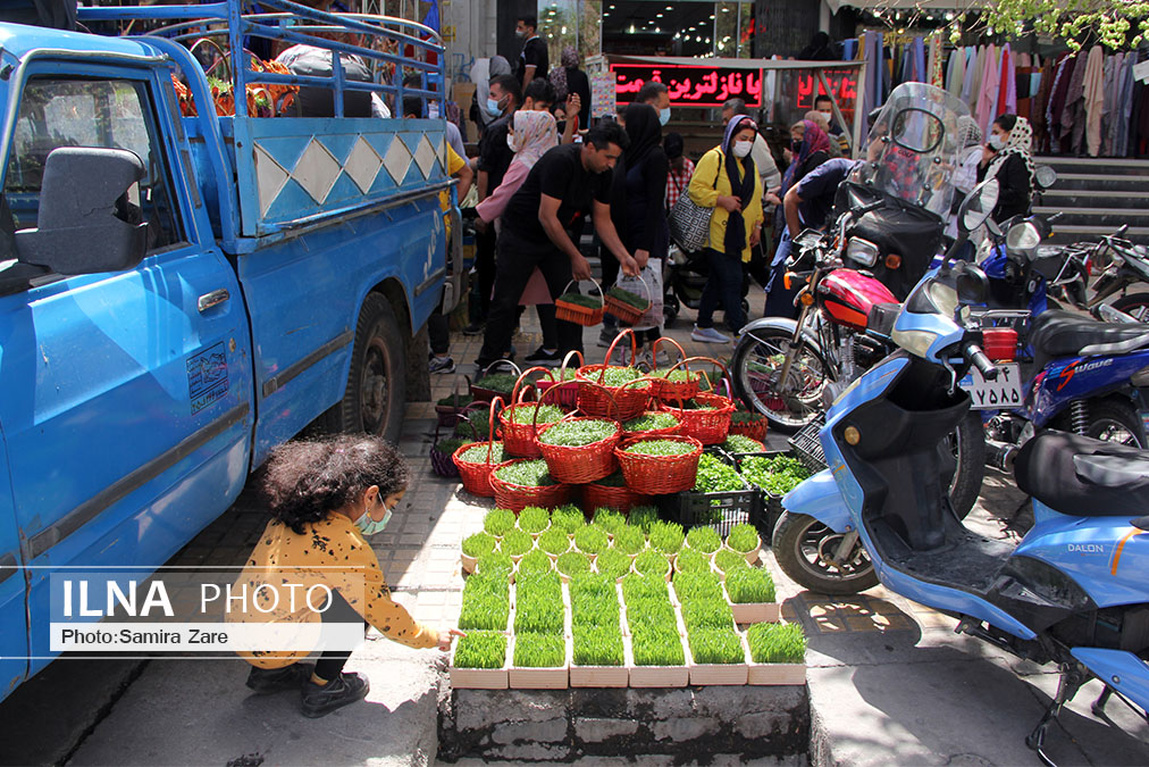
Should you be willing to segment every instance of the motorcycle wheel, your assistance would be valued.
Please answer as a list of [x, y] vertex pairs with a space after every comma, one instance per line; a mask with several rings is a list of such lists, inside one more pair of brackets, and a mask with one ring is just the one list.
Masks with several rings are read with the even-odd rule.
[[829, 595], [847, 595], [859, 593], [878, 584], [879, 580], [860, 539], [856, 540], [852, 548], [840, 562], [834, 560], [834, 553], [845, 535], [833, 531], [811, 516], [784, 511], [775, 528], [772, 539], [772, 550], [781, 569], [798, 584], [814, 592]]
[[826, 384], [833, 379], [828, 365], [820, 352], [805, 341], [797, 352], [789, 374], [792, 390], [783, 395], [777, 391], [783, 360], [791, 335], [781, 329], [767, 328], [742, 335], [730, 363], [736, 395], [749, 407], [765, 415], [771, 427], [787, 433], [796, 432], [809, 423], [822, 410], [821, 395]]
[[[1111, 441], [1133, 447], [1147, 448], [1143, 435], [1143, 429], [1138, 416], [1131, 405], [1123, 401], [1111, 399], [1088, 404], [1088, 419], [1084, 434], [1089, 437], [1105, 441]], [[1072, 427], [1066, 430], [1073, 431]]]
[[1121, 296], [1112, 302], [1113, 308], [1126, 313], [1132, 316], [1140, 322], [1144, 322], [1149, 321], [1149, 293], [1139, 292]]
[[956, 469], [949, 486], [949, 494], [952, 507], [959, 519], [964, 519], [969, 513], [979, 496], [984, 478], [986, 455], [985, 432], [979, 411], [970, 411], [960, 423], [953, 433], [947, 436], [947, 443], [955, 453], [956, 461]]

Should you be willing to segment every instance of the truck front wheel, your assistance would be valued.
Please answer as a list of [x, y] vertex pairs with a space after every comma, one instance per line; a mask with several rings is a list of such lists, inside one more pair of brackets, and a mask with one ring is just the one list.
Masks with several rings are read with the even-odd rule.
[[330, 431], [361, 432], [379, 436], [393, 443], [399, 439], [405, 404], [405, 353], [400, 328], [389, 301], [379, 293], [370, 293], [366, 297], [358, 319], [350, 372], [343, 400], [327, 413]]

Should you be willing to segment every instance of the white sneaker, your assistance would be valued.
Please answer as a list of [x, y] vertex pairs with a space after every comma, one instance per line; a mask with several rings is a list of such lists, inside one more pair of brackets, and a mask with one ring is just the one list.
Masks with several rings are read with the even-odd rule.
[[730, 338], [719, 332], [712, 327], [706, 328], [701, 328], [695, 325], [691, 334], [691, 339], [698, 342], [707, 343], [725, 344], [730, 342]]

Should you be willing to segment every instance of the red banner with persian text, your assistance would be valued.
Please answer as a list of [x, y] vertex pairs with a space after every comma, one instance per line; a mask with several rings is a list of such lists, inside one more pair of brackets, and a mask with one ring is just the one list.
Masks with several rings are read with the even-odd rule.
[[620, 105], [634, 101], [638, 92], [648, 82], [654, 81], [663, 83], [667, 86], [672, 106], [718, 107], [731, 98], [741, 98], [750, 106], [760, 106], [762, 102], [762, 74], [760, 70], [733, 69], [702, 66], [654, 66], [618, 64], [610, 66], [615, 77], [617, 100]]

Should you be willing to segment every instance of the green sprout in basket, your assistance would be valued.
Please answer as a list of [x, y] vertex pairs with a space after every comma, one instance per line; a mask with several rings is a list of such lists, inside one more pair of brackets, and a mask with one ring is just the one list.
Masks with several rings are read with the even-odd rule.
[[722, 445], [723, 449], [730, 453], [755, 453], [765, 451], [765, 444], [746, 436], [738, 434], [730, 434]]
[[514, 567], [512, 559], [507, 555], [499, 551], [495, 551], [481, 556], [477, 558], [475, 571], [477, 574], [497, 576], [508, 578], [513, 570]]
[[784, 495], [811, 475], [797, 460], [789, 456], [779, 455], [772, 458], [750, 457], [742, 461], [742, 474], [748, 481], [773, 495]]
[[694, 527], [687, 533], [686, 538], [687, 545], [691, 548], [705, 554], [712, 554], [718, 550], [721, 546], [721, 539], [717, 532], [712, 528], [708, 527]]
[[500, 550], [505, 554], [513, 558], [523, 556], [533, 548], [534, 542], [533, 538], [528, 534], [516, 528], [512, 528], [505, 533], [499, 545]]
[[653, 577], [664, 577], [670, 572], [670, 563], [668, 558], [663, 554], [658, 551], [649, 549], [640, 553], [636, 558], [634, 562], [634, 568], [637, 573]]
[[462, 553], [466, 556], [476, 558], [494, 551], [497, 542], [495, 537], [485, 532], [480, 532], [471, 535], [464, 539], [461, 544]]
[[603, 508], [595, 509], [593, 520], [593, 524], [612, 536], [617, 535], [619, 531], [625, 528], [626, 524], [626, 517], [619, 512], [613, 509]]
[[[620, 610], [616, 595], [612, 591], [609, 597], [596, 597], [585, 594], [576, 597], [572, 594], [571, 605], [572, 625], [611, 625], [618, 627]], [[583, 578], [592, 576], [579, 576]]]
[[532, 574], [546, 573], [551, 571], [553, 566], [550, 558], [545, 552], [538, 549], [534, 549], [523, 556], [519, 562], [517, 571], [520, 577], [526, 576]]
[[647, 439], [636, 442], [625, 448], [625, 452], [651, 456], [667, 456], [684, 455], [695, 451], [695, 446], [689, 442], [676, 440], [662, 439]]
[[688, 641], [694, 661], [700, 664], [736, 664], [746, 662], [743, 647], [738, 635], [732, 626], [727, 628], [700, 628], [688, 631]]
[[595, 562], [595, 568], [599, 573], [612, 579], [620, 578], [628, 573], [631, 567], [631, 558], [619, 550], [612, 547], [597, 556]]
[[559, 572], [570, 577], [583, 573], [589, 573], [591, 569], [591, 564], [589, 558], [583, 553], [576, 551], [567, 551], [557, 557], [556, 566]]
[[635, 527], [628, 526], [619, 530], [615, 535], [613, 543], [613, 548], [625, 555], [633, 556], [638, 554], [646, 548], [646, 537], [640, 529]]
[[583, 511], [577, 507], [572, 505], [565, 505], [554, 510], [551, 517], [551, 529], [559, 531], [566, 535], [573, 535], [577, 530], [586, 525], [586, 520]]
[[621, 630], [616, 626], [599, 625], [575, 625], [572, 630], [573, 639], [572, 660], [575, 666], [622, 666], [624, 661], [624, 650]]
[[470, 631], [457, 640], [454, 656], [454, 664], [457, 668], [500, 669], [505, 665], [507, 642], [507, 637], [503, 633], [491, 631]]
[[512, 510], [496, 508], [488, 511], [484, 518], [484, 530], [489, 534], [497, 537], [501, 537], [515, 526], [515, 515]]
[[561, 636], [564, 628], [564, 607], [562, 602], [560, 581], [557, 574], [549, 573], [542, 575], [524, 576], [516, 581], [516, 601], [514, 627], [515, 633], [551, 633]]
[[494, 476], [503, 481], [513, 485], [532, 487], [548, 486], [556, 484], [555, 480], [549, 475], [545, 459], [517, 461], [495, 470]]
[[700, 456], [694, 491], [703, 493], [726, 492], [742, 490], [746, 487], [741, 477], [735, 469], [709, 454], [705, 453]]
[[769, 572], [763, 568], [746, 568], [729, 570], [726, 575], [726, 589], [731, 601], [738, 604], [759, 603], [769, 603], [774, 602], [776, 594], [775, 585]]
[[679, 425], [679, 420], [669, 413], [664, 411], [657, 411], [644, 414], [628, 421], [623, 424], [623, 430], [627, 432], [638, 432], [670, 429]]
[[571, 543], [569, 536], [563, 531], [552, 526], [551, 528], [541, 534], [538, 539], [538, 548], [551, 555], [556, 557], [566, 552], [570, 549]]
[[[485, 409], [472, 411], [466, 415], [465, 419], [458, 422], [455, 428], [455, 435], [466, 440], [484, 441], [489, 439], [489, 412]], [[486, 461], [486, 448], [484, 445], [482, 457], [465, 458], [469, 462], [480, 463]], [[502, 457], [501, 451], [497, 456], [500, 461]], [[492, 462], [496, 458], [493, 453]]]
[[500, 373], [496, 372], [487, 374], [474, 383], [475, 388], [490, 390], [508, 396], [512, 393], [519, 377], [512, 373]]
[[517, 525], [520, 530], [528, 534], [536, 535], [542, 532], [548, 528], [550, 524], [550, 513], [545, 509], [539, 507], [529, 506], [520, 511], [517, 520]]
[[713, 628], [730, 627], [735, 626], [731, 607], [720, 596], [717, 599], [700, 599], [685, 601], [681, 609], [683, 621], [689, 633], [699, 627]]
[[455, 437], [440, 440], [433, 445], [433, 451], [447, 455], [453, 455], [453, 453], [465, 444], [469, 444], [472, 440]]
[[[560, 407], [552, 405], [545, 405], [533, 406], [529, 405], [516, 407], [511, 410], [509, 418], [512, 423], [523, 425], [556, 423], [566, 414]], [[536, 420], [535, 413], [536, 408], [538, 413]]]
[[742, 568], [750, 568], [744, 555], [730, 549], [724, 548], [718, 550], [714, 556], [714, 563], [716, 568], [722, 572], [728, 575], [732, 570]]
[[556, 299], [556, 303], [561, 302], [572, 304], [594, 310], [603, 308], [603, 301], [592, 294], [584, 294], [569, 292], [563, 294]]
[[[605, 369], [601, 384], [610, 388], [620, 387], [640, 377], [642, 373], [637, 368], [629, 367], [620, 367], [610, 366]], [[649, 382], [627, 387], [627, 390], [642, 390], [650, 387]], [[599, 384], [599, 373], [595, 372], [588, 375], [589, 380]]]
[[749, 627], [746, 637], [750, 652], [751, 660], [755, 663], [803, 663], [805, 659], [806, 639], [799, 624], [782, 624], [758, 623]]
[[680, 367], [678, 368], [659, 368], [652, 371], [650, 375], [653, 377], [663, 378], [672, 383], [685, 383], [699, 378], [700, 374], [696, 372]]
[[435, 404], [443, 407], [462, 408], [471, 403], [470, 395], [458, 392], [439, 399]]
[[746, 523], [740, 523], [732, 528], [726, 539], [726, 546], [735, 551], [745, 555], [760, 547], [761, 542], [757, 530], [753, 525]]
[[636, 528], [645, 534], [649, 533], [650, 527], [659, 520], [657, 508], [651, 506], [637, 506], [632, 508], [628, 516], [628, 526]]
[[673, 583], [676, 595], [683, 604], [695, 601], [712, 601], [717, 602], [723, 600], [722, 587], [717, 575], [711, 572], [689, 573], [680, 572], [674, 576]]
[[618, 425], [611, 421], [596, 419], [578, 419], [559, 423], [549, 428], [539, 436], [539, 441], [544, 444], [553, 446], [576, 447], [584, 446], [603, 441], [612, 437], [620, 431]]
[[623, 597], [629, 611], [634, 602], [650, 599], [665, 601], [669, 606], [669, 587], [663, 578], [649, 578], [639, 574], [630, 574], [622, 580]]
[[[465, 451], [458, 458], [465, 463], [471, 463], [482, 464], [488, 462], [488, 449], [490, 449], [490, 464], [497, 464], [502, 462], [504, 458], [503, 447], [501, 442], [493, 445], [482, 444], [476, 445]], [[479, 439], [486, 439], [485, 433]], [[486, 421], [484, 419], [484, 429], [486, 425]]]
[[474, 575], [468, 579], [463, 592], [462, 605], [458, 622], [459, 628], [465, 631], [474, 630], [482, 630], [505, 631], [507, 626], [510, 607], [507, 579], [503, 578], [486, 577]]
[[579, 551], [589, 555], [597, 555], [606, 549], [610, 543], [607, 534], [600, 526], [590, 525], [579, 528], [574, 535], [574, 544]]
[[600, 598], [617, 601], [616, 584], [605, 576], [596, 574], [589, 574], [575, 579], [570, 583], [569, 588], [572, 601], [577, 598], [585, 595]]
[[606, 295], [618, 301], [636, 309], [644, 312], [650, 307], [650, 301], [642, 296], [622, 288], [616, 285], [610, 288], [606, 293]]
[[565, 642], [562, 636], [546, 633], [516, 633], [513, 654], [513, 666], [521, 668], [552, 668], [564, 666], [566, 658]]
[[711, 564], [709, 558], [699, 552], [689, 548], [684, 548], [677, 555], [675, 561], [675, 568], [680, 573], [711, 573]]
[[633, 627], [632, 647], [635, 666], [685, 666], [685, 655], [680, 637], [675, 629], [664, 628], [660, 630], [646, 627], [639, 629]]
[[539, 380], [550, 382], [571, 381], [575, 380], [577, 375], [577, 368], [569, 367], [564, 369], [559, 368], [555, 368], [542, 375]]
[[765, 416], [759, 413], [742, 410], [737, 410], [731, 414], [731, 419], [732, 425], [743, 425], [756, 423], [765, 420]]
[[685, 538], [682, 526], [676, 523], [660, 521], [651, 525], [649, 539], [651, 548], [663, 554], [675, 554], [681, 549]]

